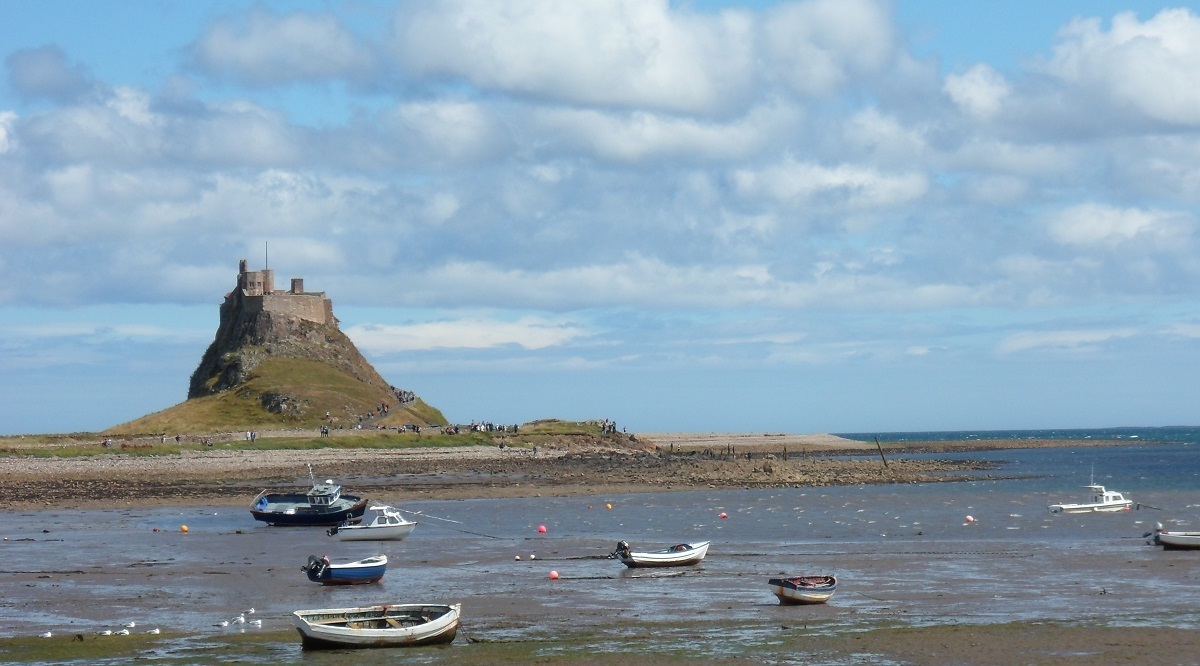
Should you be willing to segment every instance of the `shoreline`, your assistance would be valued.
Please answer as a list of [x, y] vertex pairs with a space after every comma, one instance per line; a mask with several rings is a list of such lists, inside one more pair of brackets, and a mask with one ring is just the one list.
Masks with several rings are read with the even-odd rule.
[[0, 455], [0, 482], [10, 489], [13, 509], [189, 506], [200, 503], [217, 506], [236, 506], [247, 502], [261, 490], [306, 487], [310, 464], [315, 476], [343, 484], [349, 494], [369, 497], [400, 496], [412, 499], [485, 499], [724, 489], [944, 482], [981, 478], [998, 465], [990, 461], [911, 459], [905, 455], [1032, 448], [1130, 445], [1127, 440], [983, 440], [889, 444], [881, 453], [877, 445], [826, 434], [739, 434], [652, 433], [632, 435], [628, 446], [597, 445], [487, 446], [364, 448], [340, 445], [313, 449], [248, 449], [240, 441], [164, 456], [112, 449], [82, 456]]

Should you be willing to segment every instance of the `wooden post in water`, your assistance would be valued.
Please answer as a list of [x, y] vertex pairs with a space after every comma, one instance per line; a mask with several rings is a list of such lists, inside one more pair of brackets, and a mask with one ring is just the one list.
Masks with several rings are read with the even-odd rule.
[[882, 460], [885, 467], [888, 467], [888, 463], [884, 454], [880, 443], [879, 442], [878, 437], [875, 437], [875, 442], [879, 451]]

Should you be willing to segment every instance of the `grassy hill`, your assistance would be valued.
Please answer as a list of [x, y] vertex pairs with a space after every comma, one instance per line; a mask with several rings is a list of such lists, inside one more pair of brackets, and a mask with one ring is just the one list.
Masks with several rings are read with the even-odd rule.
[[443, 424], [447, 422], [441, 412], [420, 400], [401, 406], [395, 396], [385, 389], [364, 382], [322, 361], [293, 358], [271, 358], [257, 365], [244, 383], [220, 393], [194, 398], [169, 408], [111, 428], [103, 433], [110, 435], [273, 429], [282, 428], [314, 428], [325, 425], [350, 427], [358, 422], [358, 417], [377, 410], [380, 404], [390, 405], [387, 424], [411, 423], [420, 425]]

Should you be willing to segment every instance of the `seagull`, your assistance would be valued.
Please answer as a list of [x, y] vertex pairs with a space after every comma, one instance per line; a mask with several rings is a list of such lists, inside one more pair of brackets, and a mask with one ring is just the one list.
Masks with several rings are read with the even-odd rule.
[[110, 630], [103, 630], [99, 632], [98, 631], [98, 635], [103, 636], [108, 636], [112, 635], [113, 632]]
[[244, 624], [246, 621], [244, 614], [240, 614], [231, 619], [232, 624]]
[[154, 628], [147, 631], [145, 632], [148, 634], [156, 635], [160, 633], [160, 632], [159, 628]]
[[260, 627], [262, 626], [262, 620], [260, 619], [255, 619], [250, 621], [250, 625], [251, 624], [255, 626]]
[[248, 615], [250, 615], [256, 613], [255, 608], [251, 607], [244, 611], [243, 614]]
[[41, 639], [42, 638], [48, 638], [52, 637], [52, 633], [50, 631], [46, 631], [46, 632], [40, 634]]
[[132, 628], [136, 627], [136, 623], [135, 621], [131, 621], [123, 625], [127, 628]]
[[123, 629], [117, 632], [116, 631], [116, 635], [129, 635], [130, 633], [128, 629]]
[[214, 625], [215, 626], [222, 627], [226, 627], [229, 625], [229, 621], [225, 620], [223, 620]]

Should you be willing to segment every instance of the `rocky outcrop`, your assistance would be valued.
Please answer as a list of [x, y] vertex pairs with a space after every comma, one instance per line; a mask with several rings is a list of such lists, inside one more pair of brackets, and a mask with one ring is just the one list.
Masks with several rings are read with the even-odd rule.
[[[268, 359], [277, 358], [305, 359], [324, 363], [382, 391], [388, 391], [389, 385], [360, 353], [350, 339], [338, 328], [336, 319], [327, 325], [253, 306], [238, 288], [226, 297], [220, 309], [220, 322], [216, 335], [190, 380], [188, 399], [202, 397], [237, 387], [246, 382], [256, 367]], [[264, 408], [277, 413], [297, 404], [285, 396], [263, 396]]]

